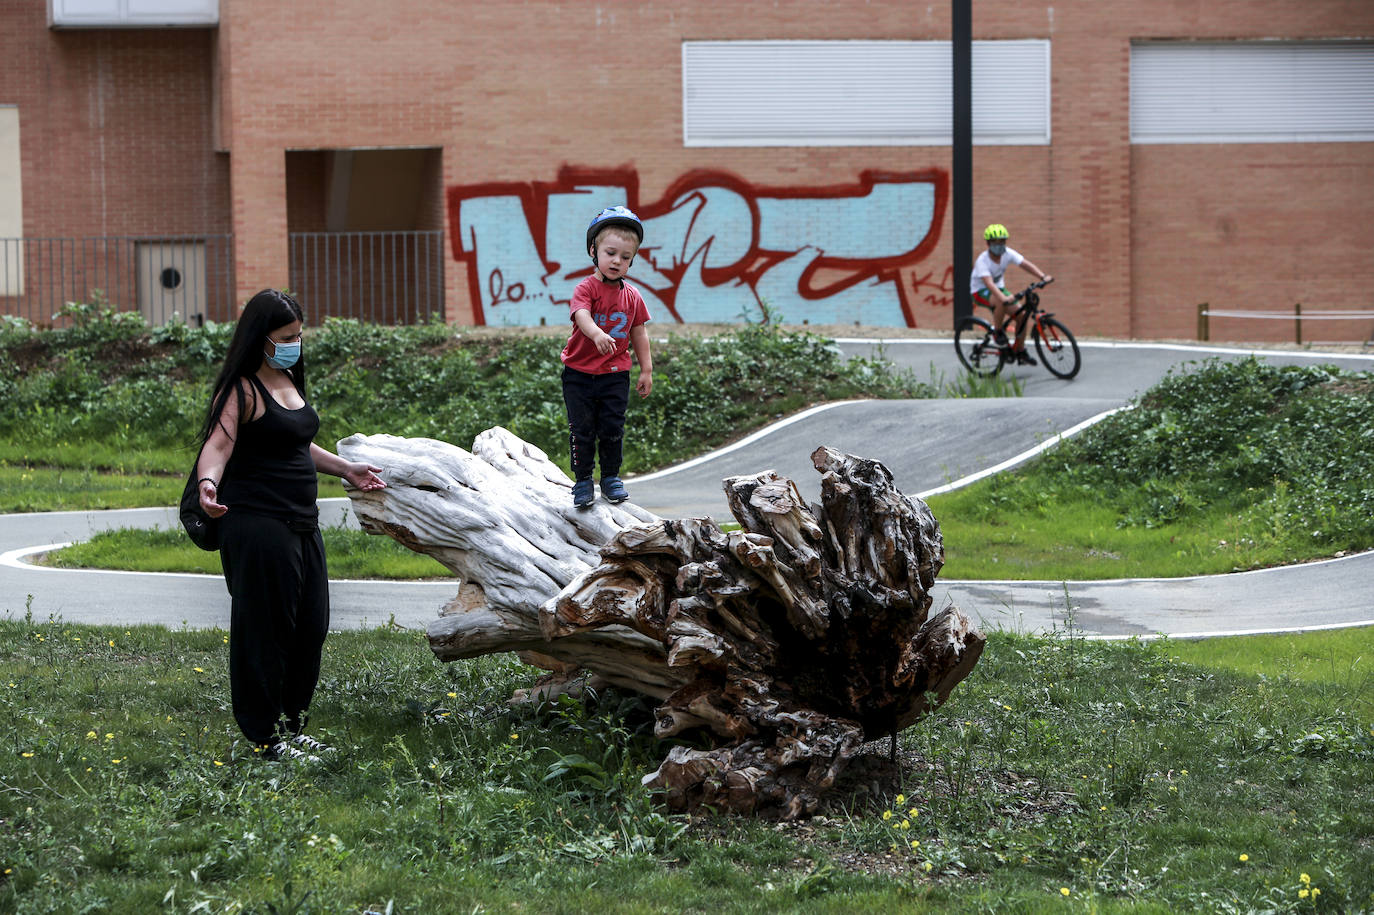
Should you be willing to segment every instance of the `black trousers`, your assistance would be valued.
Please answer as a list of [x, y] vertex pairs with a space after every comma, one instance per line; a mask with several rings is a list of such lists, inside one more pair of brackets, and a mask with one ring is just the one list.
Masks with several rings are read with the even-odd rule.
[[317, 526], [289, 524], [272, 518], [232, 510], [221, 518], [221, 558], [231, 601], [229, 665], [233, 714], [246, 739], [258, 744], [270, 744], [301, 732], [319, 676], [322, 650], [329, 623], [328, 575], [323, 541]]
[[562, 374], [563, 390], [570, 432], [571, 466], [575, 480], [588, 479], [593, 476], [595, 456], [599, 453], [602, 478], [618, 476], [622, 464], [624, 427], [629, 395], [629, 371], [596, 375], [584, 373], [565, 366]]

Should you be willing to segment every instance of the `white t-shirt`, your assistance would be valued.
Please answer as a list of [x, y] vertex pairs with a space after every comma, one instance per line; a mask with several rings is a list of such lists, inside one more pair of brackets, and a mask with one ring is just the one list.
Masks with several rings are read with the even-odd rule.
[[970, 282], [970, 292], [975, 294], [987, 290], [982, 277], [991, 276], [994, 285], [1001, 289], [1005, 286], [1004, 277], [1006, 271], [1009, 266], [1022, 264], [1024, 257], [1018, 252], [1008, 246], [1001, 257], [1000, 262], [994, 262], [986, 248], [977, 258], [974, 265]]

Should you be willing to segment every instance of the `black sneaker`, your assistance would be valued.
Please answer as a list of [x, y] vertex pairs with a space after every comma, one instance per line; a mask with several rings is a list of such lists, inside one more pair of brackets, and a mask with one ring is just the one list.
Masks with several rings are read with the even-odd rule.
[[572, 487], [572, 494], [575, 507], [582, 509], [590, 507], [594, 503], [595, 495], [593, 481], [589, 478], [577, 480]]
[[1016, 351], [1016, 364], [1033, 366], [1038, 365], [1037, 360], [1033, 357], [1024, 349]]

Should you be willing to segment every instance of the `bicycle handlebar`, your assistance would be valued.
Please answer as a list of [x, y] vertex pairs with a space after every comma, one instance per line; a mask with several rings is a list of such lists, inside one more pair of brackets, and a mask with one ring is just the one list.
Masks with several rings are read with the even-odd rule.
[[1030, 292], [1045, 287], [1054, 281], [1054, 277], [1052, 277], [1032, 283], [1023, 290], [1019, 292], [1012, 297], [1013, 302], [1019, 302]]

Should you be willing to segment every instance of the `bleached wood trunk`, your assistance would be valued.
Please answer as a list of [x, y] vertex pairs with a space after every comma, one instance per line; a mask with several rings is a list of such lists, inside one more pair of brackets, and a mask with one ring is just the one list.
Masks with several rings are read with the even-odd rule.
[[676, 810], [705, 803], [738, 811], [770, 810], [794, 817], [813, 812], [864, 741], [910, 726], [943, 700], [978, 661], [985, 637], [953, 606], [930, 618], [930, 589], [944, 559], [939, 527], [925, 503], [899, 493], [884, 465], [821, 447], [811, 457], [822, 478], [821, 505], [807, 507], [793, 483], [770, 472], [724, 480], [728, 503], [742, 530], [725, 532], [710, 519], [664, 520], [628, 504], [573, 508], [569, 480], [542, 452], [498, 427], [478, 436], [471, 453], [435, 440], [355, 435], [339, 443], [340, 455], [382, 466], [388, 489], [350, 494], [362, 526], [436, 558], [461, 580], [456, 597], [428, 629], [431, 648], [444, 661], [515, 650], [532, 663], [564, 673], [581, 668], [657, 700], [656, 733], [665, 737], [693, 730], [714, 735], [711, 749], [676, 747], [646, 780]]

